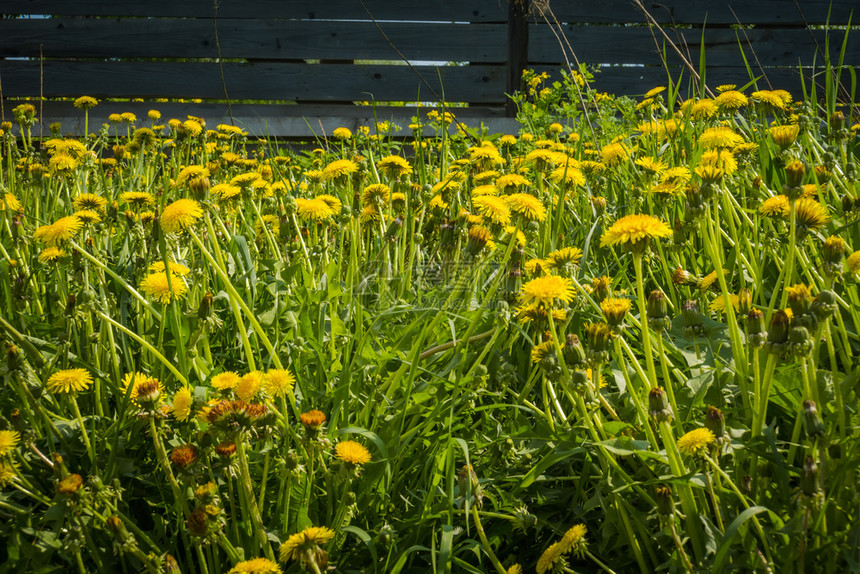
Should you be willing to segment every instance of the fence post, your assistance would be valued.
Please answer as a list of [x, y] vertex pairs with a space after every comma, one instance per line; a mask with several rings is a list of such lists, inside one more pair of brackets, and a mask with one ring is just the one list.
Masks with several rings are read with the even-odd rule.
[[[512, 94], [520, 88], [522, 73], [528, 64], [528, 42], [529, 0], [509, 0], [508, 22], [507, 57], [507, 73], [506, 94]], [[516, 114], [517, 109], [514, 102], [509, 99], [506, 102], [506, 115], [513, 118]]]

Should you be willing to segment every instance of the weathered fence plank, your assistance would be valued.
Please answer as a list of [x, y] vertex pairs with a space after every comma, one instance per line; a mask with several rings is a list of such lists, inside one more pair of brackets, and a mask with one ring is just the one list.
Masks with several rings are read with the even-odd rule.
[[[99, 0], [4, 0], [0, 9], [7, 14], [28, 14], [96, 16], [211, 18], [214, 13], [214, 0], [117, 0], [110, 2]], [[507, 2], [499, 0], [454, 0], [382, 2], [365, 0], [364, 4], [376, 20], [387, 20], [486, 22], [507, 22]], [[218, 0], [218, 18], [278, 19], [321, 19], [370, 20], [362, 4], [357, 0], [253, 0]]]
[[[430, 91], [408, 66], [376, 66], [333, 64], [256, 63], [224, 63], [223, 69], [228, 95], [233, 99], [344, 102], [376, 100], [432, 99]], [[225, 98], [218, 63], [152, 62], [62, 62], [48, 61], [44, 63], [42, 92], [46, 98], [86, 94], [98, 97], [158, 98], [162, 97], [220, 99]], [[415, 68], [432, 87], [449, 101], [500, 104], [504, 102], [505, 70], [503, 65], [479, 65], [475, 66], [419, 66]], [[32, 96], [40, 93], [40, 67], [38, 61], [7, 61], [3, 64], [2, 81], [4, 95], [12, 97]]]
[[[25, 20], [0, 20], [0, 57], [38, 57], [40, 53], [47, 57], [88, 58], [169, 58], [179, 56], [186, 58], [216, 58], [218, 54], [212, 21], [199, 19], [162, 18], [89, 19], [88, 18], [60, 18]], [[400, 60], [399, 56], [372, 22], [299, 21], [219, 18], [217, 24], [221, 57], [229, 59], [345, 59]], [[501, 63], [507, 60], [507, 26], [500, 24], [465, 24], [385, 22], [379, 24], [392, 43], [410, 60], [492, 62]]]

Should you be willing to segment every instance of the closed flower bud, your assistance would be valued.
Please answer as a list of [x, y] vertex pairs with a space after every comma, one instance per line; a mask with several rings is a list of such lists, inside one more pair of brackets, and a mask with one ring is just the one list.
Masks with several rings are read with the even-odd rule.
[[664, 422], [673, 420], [674, 414], [668, 399], [667, 393], [661, 387], [655, 387], [649, 391], [649, 414], [658, 422]]
[[782, 344], [788, 342], [788, 337], [790, 321], [789, 316], [782, 310], [777, 310], [773, 315], [769, 326], [767, 343], [772, 344]]
[[668, 304], [666, 296], [661, 290], [653, 290], [649, 295], [646, 305], [646, 310], [649, 326], [657, 332], [668, 330], [671, 326], [671, 320], [668, 316]]
[[705, 428], [710, 429], [718, 441], [719, 441], [726, 435], [726, 429], [725, 419], [721, 410], [713, 406], [708, 406], [705, 419]]
[[788, 294], [787, 300], [795, 319], [810, 312], [813, 299], [811, 292], [807, 286], [803, 284], [800, 284], [787, 288]]
[[179, 565], [175, 558], [172, 555], [168, 554], [165, 557], [163, 568], [163, 574], [180, 574], [181, 572]]
[[815, 438], [821, 436], [825, 431], [824, 424], [817, 410], [817, 407], [815, 402], [811, 400], [803, 400], [803, 420], [807, 435], [811, 438]]
[[815, 176], [819, 183], [819, 184], [823, 185], [829, 182], [832, 178], [832, 173], [825, 165], [819, 165], [814, 168]]
[[[785, 167], [786, 177], [786, 186], [789, 188], [794, 188], [801, 187], [806, 171], [804, 164], [798, 160], [794, 160]], [[789, 197], [791, 199], [790, 194]]]
[[60, 480], [57, 486], [57, 493], [69, 496], [73, 495], [79, 491], [82, 485], [82, 476], [73, 473]]
[[705, 327], [703, 319], [698, 306], [698, 302], [694, 300], [688, 300], [683, 303], [682, 310], [682, 316], [684, 324], [684, 334], [686, 338], [700, 337], [705, 335]]
[[571, 367], [577, 366], [585, 363], [586, 359], [586, 354], [582, 344], [579, 338], [576, 334], [567, 334], [566, 341], [563, 351], [564, 358], [567, 365]]
[[842, 196], [842, 206], [843, 212], [847, 214], [853, 211], [856, 206], [855, 201], [850, 195], [846, 194]]
[[764, 322], [764, 315], [759, 309], [750, 309], [747, 315], [747, 319], [748, 342], [752, 349], [762, 348], [767, 339], [768, 334]]
[[675, 507], [673, 495], [671, 488], [666, 485], [662, 485], [656, 488], [655, 496], [657, 504], [657, 510], [659, 515], [666, 517], [673, 516], [675, 511]]
[[809, 354], [813, 346], [813, 342], [808, 329], [806, 327], [794, 325], [790, 327], [788, 342], [788, 352], [797, 357], [802, 358]]
[[802, 470], [800, 480], [800, 486], [801, 490], [805, 495], [810, 496], [820, 492], [819, 475], [819, 469], [813, 456], [808, 455], [805, 460]]
[[836, 131], [843, 129], [845, 126], [845, 116], [843, 112], [839, 111], [835, 111], [829, 118], [829, 122], [831, 130]]
[[838, 275], [842, 270], [842, 260], [847, 250], [847, 246], [844, 240], [836, 236], [830, 236], [821, 245], [820, 251], [823, 262], [823, 269], [825, 273], [831, 276]]
[[831, 290], [822, 290], [815, 298], [810, 309], [812, 314], [818, 322], [824, 321], [833, 315], [838, 310], [836, 296]]

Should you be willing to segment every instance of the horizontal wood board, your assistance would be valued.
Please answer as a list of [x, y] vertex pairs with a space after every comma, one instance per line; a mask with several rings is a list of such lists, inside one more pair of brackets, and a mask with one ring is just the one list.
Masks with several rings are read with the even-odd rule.
[[[447, 61], [481, 63], [504, 63], [507, 56], [507, 24], [426, 24], [395, 22], [382, 24], [388, 41], [372, 23], [226, 19], [217, 21], [221, 58], [263, 60], [400, 60], [391, 43], [408, 59], [415, 61]], [[107, 58], [218, 58], [218, 50], [211, 21], [182, 19], [103, 19], [57, 18], [41, 20], [0, 20], [0, 57]], [[744, 30], [720, 28], [666, 30], [673, 41], [688, 48], [693, 62], [698, 63], [698, 54], [703, 40], [708, 63], [718, 66], [743, 65], [739, 44], [743, 46], [751, 60], [753, 48], [762, 66], [790, 66], [824, 60], [817, 50], [823, 50], [828, 32], [821, 30], [759, 28]], [[648, 27], [563, 25], [560, 30], [580, 61], [591, 63], [660, 65], [664, 37]], [[563, 63], [563, 52], [553, 31], [547, 25], [531, 25], [529, 31], [528, 60], [534, 64]], [[860, 64], [860, 34], [848, 33], [847, 64]], [[846, 31], [829, 31], [831, 58], [838, 57]], [[676, 53], [668, 49], [667, 64], [681, 65]]]
[[[736, 0], [721, 2], [710, 0], [644, 0], [643, 5], [660, 23], [694, 24], [706, 21], [711, 24], [769, 24], [802, 26], [806, 24], [845, 23], [857, 8], [857, 0], [798, 0], [758, 0], [754, 2]], [[118, 0], [111, 2], [100, 0], [4, 0], [0, 9], [7, 14], [212, 18], [213, 2], [209, 0], [136, 0]], [[365, 0], [364, 4], [377, 20], [507, 22], [507, 0], [441, 0], [434, 2], [412, 0], [396, 2], [385, 0]], [[355, 0], [256, 0], [251, 4], [246, 0], [218, 0], [218, 17], [273, 19], [280, 18], [315, 19], [369, 19], [362, 4]], [[646, 22], [645, 14], [630, 0], [550, 0], [549, 7], [559, 22]]]

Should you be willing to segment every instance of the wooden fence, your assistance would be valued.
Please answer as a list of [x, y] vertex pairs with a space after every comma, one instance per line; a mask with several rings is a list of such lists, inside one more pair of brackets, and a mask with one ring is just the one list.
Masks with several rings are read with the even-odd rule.
[[[144, 102], [107, 102], [91, 111], [91, 125], [98, 125], [109, 113], [131, 111], [141, 116], [155, 107], [168, 117], [201, 116], [213, 122], [229, 121], [228, 99], [233, 120], [253, 133], [292, 136], [327, 133], [341, 125], [354, 128], [371, 120], [371, 108], [353, 104], [358, 101], [434, 101], [439, 94], [447, 101], [469, 104], [457, 114], [472, 123], [482, 119], [494, 131], [517, 130], [506, 94], [517, 88], [523, 67], [557, 72], [569, 59], [602, 66], [594, 85], [603, 92], [638, 94], [666, 82], [667, 75], [691, 77], [669, 40], [698, 68], [700, 46], [705, 45], [708, 85], [748, 82], [747, 62], [761, 78], [759, 87], [785, 88], [799, 95], [801, 66], [822, 65], [828, 33], [831, 58], [841, 51], [845, 29], [822, 30], [823, 24], [846, 26], [857, 0], [768, 0], [746, 1], [666, 0], [637, 6], [630, 0], [532, 0], [442, 0], [438, 1], [338, 0], [5, 0], [0, 5], [0, 85], [7, 119], [15, 98], [94, 96], [100, 98], [143, 98]], [[45, 101], [43, 125], [60, 120], [64, 132], [80, 132], [83, 115], [68, 102]], [[846, 64], [860, 65], [860, 42], [857, 31], [847, 37]], [[415, 109], [382, 107], [376, 114], [405, 124]], [[200, 99], [202, 103], [181, 103], [176, 99]], [[167, 97], [171, 103], [152, 103]]]

